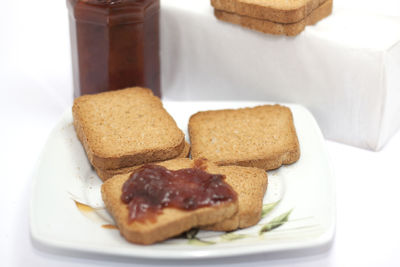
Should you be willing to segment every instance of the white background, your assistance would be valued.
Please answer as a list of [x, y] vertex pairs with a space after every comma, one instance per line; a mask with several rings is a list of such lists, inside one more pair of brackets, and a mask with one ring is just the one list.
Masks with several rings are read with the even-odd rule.
[[[41, 1], [1, 1], [0, 30], [0, 123], [1, 127], [0, 150], [1, 183], [0, 192], [0, 266], [101, 266], [105, 265], [122, 266], [156, 266], [160, 265], [177, 266], [177, 262], [158, 262], [97, 257], [72, 254], [62, 255], [38, 248], [32, 244], [29, 234], [29, 220], [28, 216], [32, 173], [37, 159], [48, 135], [65, 109], [72, 103], [67, 13], [64, 1], [45, 0]], [[337, 227], [336, 238], [331, 249], [313, 255], [291, 254], [268, 257], [263, 255], [210, 261], [181, 262], [180, 265], [209, 266], [385, 266], [400, 266], [400, 217], [399, 213], [400, 193], [399, 155], [400, 145], [400, 133], [397, 133], [381, 152], [372, 152], [328, 141], [327, 146], [336, 177], [337, 205]], [[390, 15], [400, 16], [399, 1], [376, 1], [361, 1], [368, 8]], [[354, 7], [360, 6], [360, 1], [347, 1]]]

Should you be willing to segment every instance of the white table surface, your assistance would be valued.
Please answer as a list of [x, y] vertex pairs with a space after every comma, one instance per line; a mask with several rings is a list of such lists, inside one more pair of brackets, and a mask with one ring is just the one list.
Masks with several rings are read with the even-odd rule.
[[[187, 265], [204, 266], [400, 266], [400, 215], [399, 211], [400, 196], [399, 192], [400, 184], [399, 164], [400, 134], [398, 132], [381, 152], [372, 152], [332, 142], [326, 141], [335, 174], [337, 197], [337, 221], [336, 238], [331, 248], [312, 255], [296, 254], [282, 254], [273, 257], [261, 255], [205, 261], [187, 261], [183, 262], [131, 260], [56, 253], [35, 246], [30, 239], [28, 210], [33, 170], [41, 150], [51, 130], [55, 125], [64, 110], [72, 104], [72, 93], [70, 77], [69, 58], [66, 17], [60, 17], [66, 5], [49, 1], [43, 1], [44, 11], [34, 7], [32, 1], [7, 1], [1, 5], [3, 14], [0, 18], [0, 122], [1, 127], [0, 150], [1, 181], [0, 194], [0, 266], [101, 266], [105, 265], [120, 266], [183, 266]], [[51, 19], [60, 23], [50, 24], [46, 23]], [[27, 8], [17, 11], [26, 3]], [[47, 14], [44, 18], [40, 12]]]

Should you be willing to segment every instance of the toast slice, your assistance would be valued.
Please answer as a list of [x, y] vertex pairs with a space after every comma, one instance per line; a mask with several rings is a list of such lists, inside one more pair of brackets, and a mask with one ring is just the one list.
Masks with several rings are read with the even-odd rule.
[[283, 164], [291, 164], [298, 160], [300, 156], [300, 149], [291, 111], [289, 108], [279, 105], [265, 105], [252, 108], [245, 108], [233, 110], [220, 110], [199, 112], [191, 116], [189, 123], [189, 132], [191, 144], [191, 155], [193, 159], [204, 158], [220, 166], [229, 165], [234, 165], [256, 167], [266, 170], [276, 169]]
[[[104, 170], [97, 168], [95, 168], [95, 170], [100, 179], [104, 182], [105, 181], [116, 175], [128, 173], [130, 173], [144, 165], [138, 165], [136, 166], [128, 167], [120, 169], [110, 170]], [[189, 156], [190, 150], [190, 144], [186, 142], [185, 141], [185, 146], [182, 152], [181, 153], [177, 158], [186, 158]]]
[[[127, 222], [129, 214], [127, 206], [121, 199], [122, 187], [125, 181], [129, 179], [130, 174], [124, 174], [118, 175], [106, 181], [101, 188], [103, 200], [107, 209], [114, 219], [121, 233], [128, 241], [139, 244], [152, 244], [180, 234], [194, 227], [198, 227], [206, 225], [214, 224], [228, 218], [232, 217], [238, 210], [238, 200], [233, 201], [223, 202], [215, 206], [199, 208], [192, 211], [187, 211], [171, 208], [164, 208], [161, 214], [157, 215], [156, 221], [152, 222], [148, 221], [144, 222], [133, 221], [132, 223]], [[187, 159], [175, 159], [156, 164], [166, 167], [171, 170], [175, 170], [194, 167], [194, 161]], [[210, 173], [219, 173], [219, 168], [211, 163], [205, 163], [206, 171]]]
[[218, 10], [239, 15], [279, 23], [293, 23], [301, 21], [305, 18], [315, 9], [327, 0], [211, 0], [211, 5]]
[[318, 7], [313, 10], [308, 16], [301, 20], [297, 22], [291, 23], [279, 23], [272, 21], [264, 19], [255, 18], [243, 15], [240, 15], [215, 9], [214, 13], [217, 19], [227, 22], [235, 24], [261, 32], [270, 34], [281, 35], [293, 36], [297, 35], [302, 32], [307, 25], [313, 25], [324, 18], [328, 16], [332, 13], [332, 0], [327, 0]]
[[85, 95], [75, 99], [72, 109], [75, 129], [78, 137], [84, 147], [91, 164], [95, 167], [103, 170], [116, 169], [143, 164], [149, 162], [160, 161], [175, 158], [183, 151], [185, 143], [183, 132], [178, 128], [173, 118], [167, 113], [158, 97], [154, 96], [150, 89], [137, 87], [120, 90], [105, 92], [94, 95]]
[[216, 224], [203, 227], [201, 229], [217, 231], [232, 231], [237, 229], [246, 228], [255, 225], [260, 221], [263, 203], [263, 199], [267, 188], [268, 180], [267, 174], [263, 169], [235, 166], [221, 166], [219, 169], [219, 173], [226, 175], [226, 182], [237, 192], [239, 207], [238, 212], [230, 218]]

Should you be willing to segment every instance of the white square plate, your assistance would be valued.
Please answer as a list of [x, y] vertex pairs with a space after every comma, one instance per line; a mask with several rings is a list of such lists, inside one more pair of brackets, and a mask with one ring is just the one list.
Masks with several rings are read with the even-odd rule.
[[[269, 184], [264, 200], [265, 204], [279, 201], [275, 208], [262, 219], [259, 224], [253, 227], [237, 231], [228, 237], [225, 233], [200, 231], [198, 237], [202, 242], [195, 242], [182, 238], [176, 238], [157, 244], [149, 246], [134, 245], [124, 240], [117, 230], [108, 228], [107, 226], [114, 223], [104, 208], [100, 192], [101, 182], [89, 164], [83, 148], [77, 138], [73, 127], [71, 109], [67, 110], [49, 137], [38, 163], [34, 178], [30, 215], [31, 236], [36, 242], [55, 249], [120, 256], [160, 259], [212, 258], [243, 255], [258, 253], [272, 253], [305, 249], [315, 249], [329, 244], [333, 240], [335, 225], [335, 197], [334, 182], [322, 135], [318, 126], [311, 113], [302, 106], [290, 104], [300, 144], [301, 156], [297, 163], [268, 172]], [[248, 107], [267, 103], [243, 102], [178, 102], [164, 101], [164, 105], [187, 135], [187, 125], [189, 117], [196, 112], [202, 110]], [[281, 226], [260, 236], [260, 228], [292, 209], [288, 221]], [[85, 210], [85, 206], [78, 206], [77, 202], [86, 204], [92, 207]]]

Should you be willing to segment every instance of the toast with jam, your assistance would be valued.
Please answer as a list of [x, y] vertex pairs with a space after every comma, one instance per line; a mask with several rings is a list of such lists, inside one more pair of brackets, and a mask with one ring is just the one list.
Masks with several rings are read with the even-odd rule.
[[78, 138], [83, 145], [89, 160], [94, 167], [101, 170], [114, 170], [143, 164], [151, 162], [167, 160], [178, 157], [185, 148], [185, 140], [183, 132], [178, 128], [176, 122], [164, 108], [159, 98], [153, 95], [152, 90], [137, 87], [120, 90], [110, 91], [92, 95], [85, 95], [75, 99], [72, 110], [73, 116], [73, 122]]
[[194, 161], [189, 159], [175, 159], [159, 163], [143, 166], [131, 174], [117, 175], [103, 183], [101, 190], [102, 197], [107, 209], [114, 219], [121, 234], [128, 241], [139, 244], [152, 244], [178, 235], [195, 227], [215, 224], [236, 215], [238, 208], [238, 195], [224, 179], [228, 180], [217, 166], [208, 162], [201, 160]]

